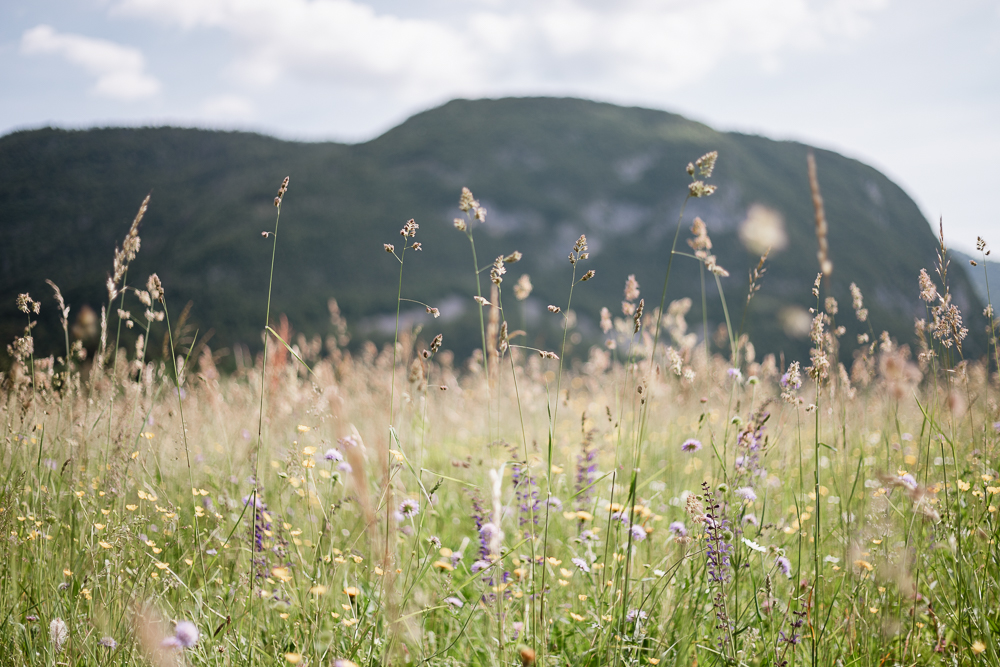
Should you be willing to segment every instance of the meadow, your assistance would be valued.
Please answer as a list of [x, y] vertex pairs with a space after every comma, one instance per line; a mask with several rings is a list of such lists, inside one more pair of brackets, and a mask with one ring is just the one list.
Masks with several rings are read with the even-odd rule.
[[[406, 279], [407, 263], [420, 260], [420, 225], [410, 220], [383, 247], [399, 264], [398, 308], [425, 307], [429, 324], [396, 331], [393, 345], [355, 341], [334, 300], [326, 338], [292, 337], [269, 293], [260, 295], [262, 351], [237, 356], [235, 373], [220, 373], [214, 352], [185, 327], [159, 277], [130, 275], [148, 197], [113, 260], [96, 351], [71, 336], [71, 311], [59, 292], [18, 296], [26, 331], [8, 347], [11, 363], [2, 379], [0, 473], [0, 663], [14, 665], [736, 665], [1000, 665], [999, 473], [1000, 417], [995, 317], [987, 307], [989, 351], [981, 360], [962, 356], [967, 330], [948, 290], [949, 260], [942, 229], [938, 264], [911, 278], [927, 309], [912, 341], [895, 341], [868, 317], [862, 292], [851, 284], [852, 304], [826, 296], [831, 280], [846, 282], [825, 255], [826, 221], [815, 166], [810, 164], [819, 252], [813, 298], [810, 358], [759, 357], [742, 323], [767, 281], [767, 255], [722, 305], [726, 322], [711, 336], [705, 300], [671, 296], [670, 274], [693, 270], [724, 293], [707, 223], [679, 212], [661, 286], [639, 285], [632, 276], [594, 276], [584, 235], [565, 251], [566, 300], [546, 310], [563, 330], [561, 345], [536, 350], [520, 325], [532, 282], [517, 270], [520, 251], [494, 258], [477, 257], [474, 237], [489, 215], [467, 189], [460, 194], [453, 233], [467, 235], [480, 319], [479, 350], [458, 360], [432, 326], [437, 312]], [[577, 332], [572, 296], [597, 279], [623, 282], [622, 301], [602, 311], [604, 341], [579, 358], [563, 353]], [[60, 312], [66, 349], [59, 355], [36, 359], [32, 331], [41, 307]], [[713, 152], [688, 165], [688, 199], [712, 196]], [[282, 200], [295, 194], [286, 178], [275, 199], [275, 227], [263, 235], [277, 248]], [[847, 337], [842, 322], [861, 322], [869, 333]]]

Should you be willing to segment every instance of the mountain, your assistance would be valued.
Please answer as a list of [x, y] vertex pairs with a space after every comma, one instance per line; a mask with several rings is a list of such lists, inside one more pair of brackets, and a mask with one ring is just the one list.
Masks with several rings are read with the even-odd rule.
[[[600, 306], [619, 312], [625, 276], [635, 273], [649, 307], [658, 300], [677, 219], [690, 181], [684, 166], [704, 153], [717, 149], [716, 195], [688, 203], [678, 249], [686, 251], [692, 217], [704, 218], [719, 262], [732, 275], [721, 280], [733, 318], [739, 323], [746, 300], [748, 270], [757, 264], [761, 245], [773, 245], [762, 287], [750, 306], [747, 328], [759, 351], [783, 351], [787, 358], [805, 358], [808, 343], [793, 324], [815, 301], [810, 292], [818, 269], [813, 209], [806, 169], [807, 145], [736, 133], [723, 133], [672, 113], [572, 99], [510, 98], [494, 100], [456, 100], [416, 115], [372, 141], [359, 144], [289, 142], [255, 134], [167, 128], [20, 131], [0, 138], [0, 337], [7, 342], [23, 328], [24, 317], [13, 308], [15, 295], [27, 291], [45, 303], [36, 341], [41, 352], [60, 348], [61, 336], [46, 277], [60, 285], [75, 314], [85, 303], [100, 313], [114, 246], [121, 242], [142, 199], [151, 192], [150, 208], [140, 228], [142, 247], [128, 277], [137, 286], [154, 270], [162, 279], [173, 315], [191, 301], [190, 322], [215, 333], [211, 347], [260, 346], [272, 245], [260, 232], [274, 228], [273, 197], [286, 174], [292, 178], [281, 212], [271, 313], [286, 314], [293, 330], [310, 335], [329, 332], [328, 298], [335, 298], [356, 332], [383, 338], [395, 308], [400, 264], [383, 251], [383, 243], [400, 244], [399, 230], [407, 219], [416, 219], [423, 251], [406, 255], [402, 296], [441, 307], [443, 316], [435, 321], [404, 303], [408, 321], [423, 321], [430, 332], [445, 331], [447, 347], [464, 353], [476, 346], [475, 286], [469, 243], [452, 225], [461, 188], [468, 185], [489, 212], [487, 222], [474, 228], [480, 268], [497, 256], [521, 249], [525, 259], [510, 266], [504, 287], [511, 287], [521, 272], [529, 272], [536, 289], [523, 311], [535, 341], [552, 345], [557, 321], [544, 311], [547, 303], [565, 305], [572, 270], [566, 258], [578, 235], [586, 233], [592, 253], [580, 270], [595, 269], [597, 277], [576, 289], [573, 304], [586, 342], [596, 341]], [[913, 319], [926, 313], [918, 298], [918, 270], [932, 267], [938, 241], [915, 204], [900, 188], [870, 166], [829, 151], [814, 150], [829, 224], [829, 254], [835, 266], [827, 289], [839, 300], [849, 332], [861, 332], [850, 313], [849, 283], [862, 289], [876, 334], [883, 329], [902, 340], [911, 340]], [[701, 330], [699, 270], [692, 259], [677, 257], [667, 300], [692, 296], [691, 326]], [[964, 272], [951, 273], [952, 291], [973, 332], [983, 331], [980, 300]], [[709, 331], [724, 321], [714, 283], [708, 282]], [[983, 341], [972, 336], [966, 352], [981, 354]]]
[[[984, 262], [981, 254], [977, 253], [977, 257], [956, 251], [953, 257], [968, 273], [974, 288], [982, 303], [989, 303], [1000, 304], [1000, 262], [988, 259]], [[976, 262], [975, 266], [971, 265], [972, 260]]]

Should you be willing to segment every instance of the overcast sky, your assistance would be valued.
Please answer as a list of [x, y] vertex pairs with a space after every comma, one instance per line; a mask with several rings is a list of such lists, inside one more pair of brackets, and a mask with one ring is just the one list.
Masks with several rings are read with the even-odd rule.
[[555, 0], [2, 0], [0, 14], [0, 133], [48, 125], [72, 127], [175, 124], [256, 130], [293, 139], [364, 140], [378, 135], [413, 113], [454, 98], [514, 95], [570, 95], [678, 112], [716, 127], [800, 140], [868, 161], [901, 184], [934, 222], [942, 214], [951, 246], [972, 251], [978, 234], [1000, 249], [1000, 2], [989, 0]]

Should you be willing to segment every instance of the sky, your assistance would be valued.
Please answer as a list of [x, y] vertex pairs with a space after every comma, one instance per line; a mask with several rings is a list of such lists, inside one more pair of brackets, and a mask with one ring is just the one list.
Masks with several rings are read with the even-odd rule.
[[677, 112], [715, 127], [804, 142], [860, 159], [886, 173], [911, 195], [934, 225], [943, 216], [948, 245], [971, 252], [979, 235], [1000, 249], [1000, 63], [1000, 1], [972, 0], [508, 0], [2, 0], [0, 12], [0, 134], [50, 125], [64, 127], [175, 125], [252, 130], [296, 140], [364, 141], [378, 135], [413, 114], [452, 99], [530, 95], [573, 96]]

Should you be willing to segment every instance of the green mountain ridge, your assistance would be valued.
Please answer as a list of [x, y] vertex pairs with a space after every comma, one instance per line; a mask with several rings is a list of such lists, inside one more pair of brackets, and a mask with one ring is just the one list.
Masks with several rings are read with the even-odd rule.
[[[58, 283], [75, 313], [84, 303], [100, 312], [115, 242], [120, 243], [145, 194], [153, 195], [140, 231], [143, 246], [130, 272], [130, 284], [141, 285], [152, 271], [162, 278], [172, 312], [192, 301], [191, 321], [214, 331], [213, 348], [240, 344], [259, 348], [272, 244], [260, 235], [274, 226], [273, 197], [284, 175], [292, 178], [281, 212], [272, 312], [286, 314], [294, 330], [310, 335], [329, 332], [328, 298], [336, 298], [346, 318], [361, 334], [379, 336], [395, 307], [399, 266], [381, 244], [399, 242], [398, 230], [409, 217], [418, 221], [423, 251], [406, 255], [403, 296], [443, 308], [440, 321], [408, 308], [406, 321], [423, 323], [431, 334], [444, 330], [448, 347], [464, 354], [478, 345], [478, 322], [471, 297], [476, 290], [468, 241], [452, 225], [461, 188], [468, 185], [488, 210], [487, 222], [474, 228], [480, 268], [498, 255], [521, 249], [525, 259], [509, 267], [505, 289], [526, 271], [536, 287], [522, 314], [533, 343], [554, 345], [558, 321], [544, 310], [548, 303], [564, 305], [570, 282], [569, 248], [580, 234], [587, 234], [592, 254], [581, 270], [595, 269], [598, 277], [575, 290], [574, 305], [586, 343], [598, 340], [597, 318], [602, 305], [618, 313], [625, 276], [635, 273], [649, 307], [658, 301], [669, 250], [689, 181], [684, 165], [711, 150], [719, 150], [715, 196], [688, 202], [678, 249], [686, 251], [692, 217], [705, 219], [718, 261], [732, 276], [721, 280], [730, 309], [738, 323], [746, 300], [747, 273], [760, 258], [740, 241], [748, 217], [783, 226], [788, 246], [771, 251], [762, 285], [749, 310], [748, 330], [759, 352], [784, 352], [787, 358], [805, 358], [807, 341], [789, 333], [787, 313], [815, 305], [810, 290], [818, 269], [813, 210], [805, 166], [807, 145], [736, 133], [723, 133], [671, 113], [573, 99], [510, 98], [494, 100], [457, 100], [416, 115], [372, 141], [356, 144], [288, 142], [256, 134], [168, 128], [19, 131], [0, 138], [0, 334], [7, 342], [24, 327], [24, 317], [14, 309], [14, 296], [23, 291], [43, 300], [42, 324], [35, 330], [40, 352], [61, 349], [61, 334], [45, 277]], [[918, 296], [917, 273], [935, 262], [936, 237], [914, 203], [900, 188], [871, 167], [829, 151], [814, 150], [827, 214], [833, 274], [828, 288], [841, 304], [840, 323], [861, 332], [850, 311], [849, 283], [856, 282], [865, 295], [874, 328], [911, 341], [914, 318], [927, 316]], [[981, 302], [964, 272], [953, 272], [951, 289], [971, 331], [966, 356], [983, 352]], [[691, 327], [701, 330], [699, 271], [694, 260], [677, 257], [667, 300], [692, 297]], [[710, 334], [723, 319], [715, 287], [709, 280], [708, 314]], [[515, 308], [512, 324], [520, 328], [521, 310]]]

